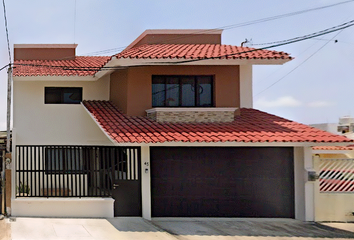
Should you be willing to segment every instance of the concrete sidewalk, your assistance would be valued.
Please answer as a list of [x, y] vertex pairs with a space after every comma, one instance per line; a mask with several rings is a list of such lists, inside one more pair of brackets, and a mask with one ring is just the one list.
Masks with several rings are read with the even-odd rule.
[[352, 232], [354, 233], [354, 223], [320, 223], [323, 225], [334, 228], [343, 230], [347, 231]]
[[[151, 221], [147, 221], [141, 218], [130, 218], [126, 217], [122, 218], [104, 219], [78, 219], [72, 218], [68, 219], [52, 218], [24, 218], [13, 218], [0, 221], [0, 240], [7, 240], [11, 239], [16, 240], [34, 239], [43, 240], [77, 239], [81, 240], [108, 239], [106, 240], [115, 239], [122, 240], [126, 239], [163, 240], [174, 240], [178, 239], [189, 240], [211, 240], [218, 239], [227, 240], [232, 239], [243, 240], [303, 240], [354, 239], [354, 224], [348, 223], [331, 223], [322, 224], [298, 221], [291, 219], [252, 219], [222, 218], [155, 218]], [[11, 237], [4, 232], [11, 232]]]
[[125, 218], [103, 219], [75, 219], [39, 218], [16, 218], [16, 220], [11, 223], [11, 239], [16, 240], [35, 240], [49, 240], [53, 239], [57, 240], [66, 239], [77, 239], [84, 240], [105, 239], [110, 240], [141, 239], [150, 240], [161, 239], [165, 240], [176, 239], [169, 236], [169, 234], [160, 231], [148, 222], [140, 218]]
[[11, 238], [11, 224], [7, 222], [6, 222], [5, 218], [4, 220], [0, 220], [0, 240], [10, 240]]

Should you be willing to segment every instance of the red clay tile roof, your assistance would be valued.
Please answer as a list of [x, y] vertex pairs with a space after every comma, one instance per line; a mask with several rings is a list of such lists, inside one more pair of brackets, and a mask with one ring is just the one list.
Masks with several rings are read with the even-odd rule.
[[175, 142], [255, 142], [319, 142], [323, 143], [346, 142], [351, 142], [353, 141], [343, 136], [336, 135], [314, 128], [269, 114], [258, 110], [242, 108], [240, 116], [236, 116], [234, 121], [229, 123], [159, 123], [144, 117], [135, 117], [126, 115], [116, 108], [112, 102], [108, 101], [83, 101], [84, 106], [99, 125], [114, 142], [121, 143], [152, 143]]
[[288, 53], [268, 50], [258, 50], [253, 48], [233, 46], [231, 45], [209, 44], [153, 44], [147, 45], [148, 44], [125, 50], [114, 56], [120, 58], [152, 59], [171, 59], [175, 58], [180, 59], [206, 59], [210, 58], [233, 59], [284, 59], [291, 60], [292, 58]]
[[[215, 44], [154, 44], [152, 45], [144, 45], [134, 48], [129, 49], [115, 55], [116, 58], [152, 59], [180, 59], [191, 60], [215, 58], [218, 59], [262, 59], [266, 60], [277, 59], [291, 60], [292, 58], [288, 53], [266, 50], [257, 50], [252, 48]], [[112, 59], [112, 57], [98, 56], [78, 56], [73, 60], [16, 60], [14, 63], [13, 76], [93, 76], [102, 67]]]
[[104, 64], [111, 57], [93, 56], [78, 56], [73, 60], [16, 60], [14, 63], [13, 76], [93, 76]]
[[354, 150], [354, 146], [317, 146], [315, 147], [311, 148], [314, 150]]

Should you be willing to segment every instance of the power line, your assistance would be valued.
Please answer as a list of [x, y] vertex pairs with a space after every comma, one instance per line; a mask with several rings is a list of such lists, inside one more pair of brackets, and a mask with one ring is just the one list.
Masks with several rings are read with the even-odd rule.
[[266, 49], [273, 48], [293, 43], [302, 41], [316, 37], [324, 35], [344, 29], [350, 27], [354, 25], [354, 20], [352, 20], [339, 25], [338, 25], [334, 27], [330, 28], [317, 32], [299, 37], [294, 38], [286, 40], [278, 41], [278, 43], [276, 44], [265, 47], [252, 49], [250, 50], [236, 53], [221, 55], [223, 56], [205, 58], [201, 59], [195, 59], [187, 60], [176, 62], [168, 62], [168, 64], [189, 63], [189, 62], [202, 61], [212, 59], [216, 59], [225, 58], [236, 55], [253, 52]]
[[[263, 18], [246, 22], [223, 26], [211, 29], [196, 31], [188, 35], [184, 36], [177, 37], [171, 38], [164, 40], [164, 43], [168, 43], [168, 42], [181, 39], [188, 38], [194, 35], [201, 34], [203, 34], [211, 32], [218, 30], [227, 30], [242, 27], [260, 23], [262, 23], [282, 18], [289, 17], [301, 14], [318, 10], [320, 10], [333, 7], [344, 4], [352, 2], [354, 2], [354, 0], [349, 0], [337, 3], [319, 7], [308, 9], [298, 11], [284, 14], [282, 14], [270, 17]], [[118, 50], [124, 49], [128, 46], [123, 46], [125, 47], [121, 47], [103, 50], [89, 53], [87, 53], [88, 55], [92, 54], [93, 55], [107, 53]], [[153, 44], [158, 44], [162, 42], [157, 41], [155, 42], [150, 43]]]
[[3, 6], [4, 18], [6, 33], [7, 43], [8, 47], [9, 63], [13, 62], [11, 60], [10, 42], [9, 41], [8, 27], [7, 22], [6, 11], [5, 4], [5, 0], [3, 0]]
[[299, 64], [289, 72], [285, 75], [270, 85], [266, 88], [261, 91], [254, 96], [255, 97], [259, 95], [272, 87], [281, 81], [297, 69], [311, 58], [316, 54], [335, 38], [345, 29], [343, 29], [339, 32], [329, 40], [322, 46], [318, 49], [312, 54], [307, 58]]
[[[283, 65], [282, 64], [282, 68], [279, 68], [270, 74], [266, 77], [263, 78], [259, 81], [257, 82], [261, 82], [266, 79], [267, 79], [276, 72], [280, 70], [285, 66]], [[300, 53], [297, 57], [301, 56], [302, 54], [306, 52], [310, 49], [319, 42], [315, 42], [315, 43], [306, 48], [305, 50]], [[321, 40], [323, 39], [319, 39], [317, 40]], [[325, 40], [328, 41], [328, 40], [329, 39]]]
[[[340, 25], [333, 27], [317, 32], [299, 37], [291, 38], [293, 39], [284, 40], [280, 41], [276, 44], [265, 47], [252, 49], [246, 51], [229, 54], [224, 55], [216, 57], [211, 57], [199, 59], [193, 59], [174, 62], [165, 62], [162, 64], [177, 64], [208, 60], [213, 59], [220, 59], [242, 54], [247, 53], [258, 51], [281, 46], [302, 41], [324, 35], [341, 30], [343, 30], [354, 25], [354, 20], [351, 20]], [[84, 66], [80, 67], [60, 65], [54, 65], [36, 64], [16, 63], [13, 65], [24, 66], [42, 67], [55, 68], [61, 68], [64, 70], [70, 70], [91, 71], [112, 70], [126, 68], [121, 66], [115, 66], [107, 67], [109, 66], [95, 67], [88, 67]], [[163, 63], [159, 62], [149, 62], [140, 66], [146, 66], [149, 64], [154, 65]]]

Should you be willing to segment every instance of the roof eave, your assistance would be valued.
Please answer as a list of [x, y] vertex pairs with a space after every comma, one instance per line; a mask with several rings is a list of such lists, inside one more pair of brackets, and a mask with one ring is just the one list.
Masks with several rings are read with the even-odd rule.
[[[195, 147], [308, 147], [310, 148], [314, 146], [344, 146], [349, 143], [328, 143], [306, 142], [233, 142], [229, 141], [223, 142], [189, 142], [175, 141], [171, 141], [152, 143], [148, 143], [144, 142], [140, 143], [134, 142], [117, 142], [113, 141], [116, 146], [169, 146], [174, 147], [178, 146]], [[111, 138], [108, 135], [106, 136]]]
[[[192, 59], [170, 58], [143, 58], [145, 59], [139, 58], [118, 58], [114, 57], [103, 67], [119, 67], [142, 66], [152, 66], [161, 65], [159, 66], [168, 65], [210, 65], [253, 65], [281, 65], [293, 59], [231, 59]], [[101, 70], [96, 73], [95, 77], [101, 77], [107, 74], [109, 71], [103, 70], [105, 71]], [[111, 70], [111, 72], [115, 70]]]
[[95, 81], [99, 79], [95, 76], [87, 75], [89, 76], [68, 75], [70, 76], [13, 76], [13, 81]]

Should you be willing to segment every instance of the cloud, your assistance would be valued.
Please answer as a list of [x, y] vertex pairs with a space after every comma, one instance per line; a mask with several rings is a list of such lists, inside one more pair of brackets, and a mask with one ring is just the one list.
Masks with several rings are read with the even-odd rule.
[[291, 96], [283, 96], [285, 97], [281, 97], [275, 100], [271, 100], [261, 99], [256, 102], [256, 104], [262, 107], [270, 107], [268, 108], [277, 107], [297, 107], [302, 105], [302, 103]]
[[333, 102], [323, 101], [316, 101], [308, 103], [308, 106], [311, 107], [327, 107], [335, 105]]

